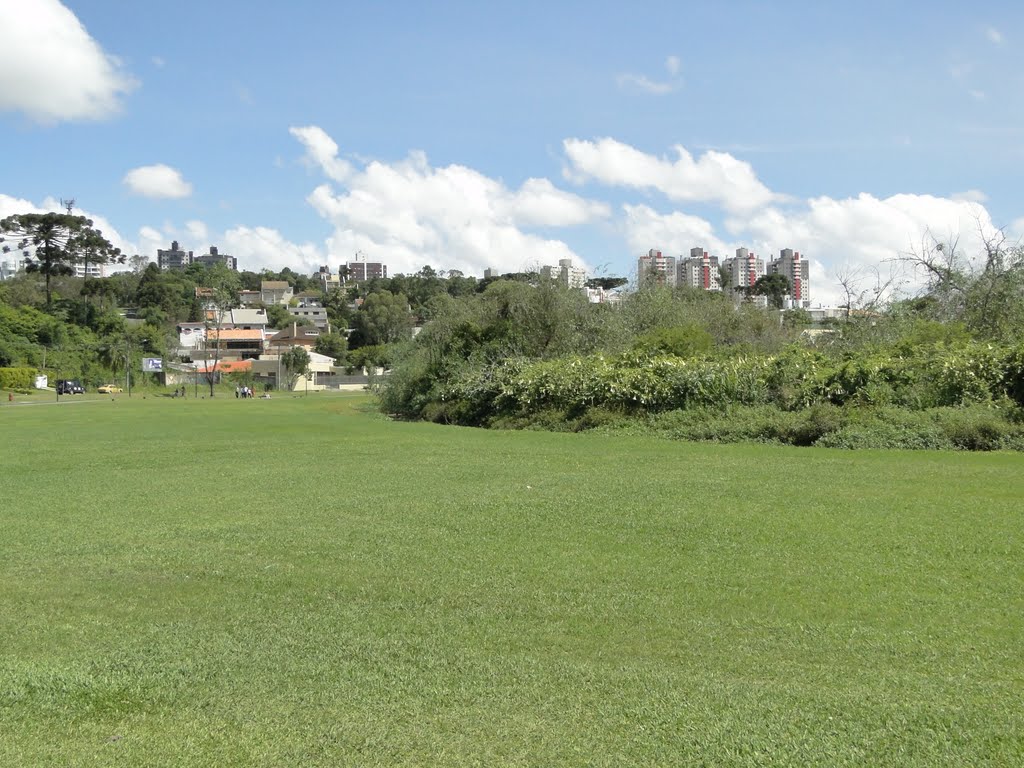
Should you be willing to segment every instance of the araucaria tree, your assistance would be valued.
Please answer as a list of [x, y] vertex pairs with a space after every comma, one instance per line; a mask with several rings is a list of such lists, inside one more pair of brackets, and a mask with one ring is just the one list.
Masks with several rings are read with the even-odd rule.
[[104, 238], [101, 232], [93, 227], [93, 221], [82, 216], [51, 212], [43, 214], [33, 213], [12, 215], [0, 221], [0, 232], [5, 240], [10, 238], [18, 242], [18, 246], [29, 251], [25, 272], [43, 274], [45, 279], [47, 309], [52, 305], [51, 278], [74, 274], [73, 264], [83, 262], [97, 264], [121, 259], [120, 251]]

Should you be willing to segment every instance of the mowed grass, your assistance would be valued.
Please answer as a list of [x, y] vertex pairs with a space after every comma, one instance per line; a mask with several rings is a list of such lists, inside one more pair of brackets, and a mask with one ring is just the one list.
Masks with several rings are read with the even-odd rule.
[[153, 398], [0, 408], [0, 766], [668, 765], [1020, 765], [1024, 760], [1024, 518], [1024, 455], [862, 452], [689, 444], [653, 439], [480, 430], [388, 422], [370, 411], [364, 398], [319, 397], [239, 401]]

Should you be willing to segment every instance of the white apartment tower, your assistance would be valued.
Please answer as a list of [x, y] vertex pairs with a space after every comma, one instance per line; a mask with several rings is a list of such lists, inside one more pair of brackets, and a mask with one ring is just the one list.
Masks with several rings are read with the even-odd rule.
[[742, 291], [752, 288], [759, 277], [765, 275], [765, 266], [764, 261], [744, 247], [736, 248], [736, 256], [723, 261], [723, 266], [729, 277], [728, 288], [733, 291]]
[[681, 260], [678, 265], [677, 284], [708, 290], [720, 290], [719, 271], [719, 260], [717, 256], [712, 256], [701, 247], [693, 247], [690, 252], [690, 256]]
[[659, 284], [666, 285], [672, 287], [676, 286], [677, 272], [677, 261], [675, 257], [663, 255], [660, 250], [651, 249], [647, 254], [639, 258], [637, 267], [638, 277], [638, 285], [643, 286], [653, 279]]
[[571, 259], [560, 259], [557, 267], [551, 266], [545, 266], [540, 269], [541, 275], [547, 279], [555, 281], [566, 288], [583, 289], [586, 281], [586, 274], [585, 270], [574, 266]]
[[810, 306], [809, 285], [809, 262], [791, 248], [781, 249], [779, 258], [771, 261], [769, 265], [769, 274], [782, 274], [789, 280], [791, 292], [787, 304], [787, 308], [804, 308]]

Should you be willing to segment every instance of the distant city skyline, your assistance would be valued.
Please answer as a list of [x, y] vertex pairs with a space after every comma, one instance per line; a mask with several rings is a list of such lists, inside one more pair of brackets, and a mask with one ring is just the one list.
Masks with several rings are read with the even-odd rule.
[[0, 215], [61, 208], [59, 198], [70, 196], [124, 252], [154, 258], [175, 239], [203, 253], [212, 244], [241, 260], [241, 269], [290, 269], [307, 274], [354, 260], [356, 252], [398, 274], [430, 266], [479, 275], [488, 267], [512, 272], [568, 260], [592, 274], [635, 276], [636, 259], [652, 247], [683, 256], [696, 243], [722, 258], [743, 246], [769, 260], [790, 246], [807, 256], [814, 303], [835, 303], [838, 271], [888, 270], [899, 253], [959, 236], [962, 248], [976, 248], [978, 231], [1004, 227], [1012, 240], [1024, 233], [1024, 205], [1017, 190], [1017, 170], [1024, 155], [1024, 106], [1013, 96], [1024, 83], [1024, 9], [1004, 2], [822, 5], [782, 2], [593, 4], [528, 2], [507, 6], [458, 2], [429, 7], [403, 2], [359, 5], [306, 0], [286, 9], [233, 0], [215, 3], [117, 4], [95, 0], [0, 0], [0, 145], [6, 149], [0, 180]]

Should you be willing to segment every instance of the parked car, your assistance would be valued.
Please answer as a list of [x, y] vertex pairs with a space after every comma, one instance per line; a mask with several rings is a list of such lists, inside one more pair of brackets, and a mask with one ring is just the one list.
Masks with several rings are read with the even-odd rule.
[[56, 385], [57, 395], [63, 395], [84, 394], [85, 390], [84, 386], [78, 380], [58, 380]]
[[123, 389], [113, 384], [102, 385], [97, 388], [97, 392], [101, 394], [111, 394], [122, 393]]

